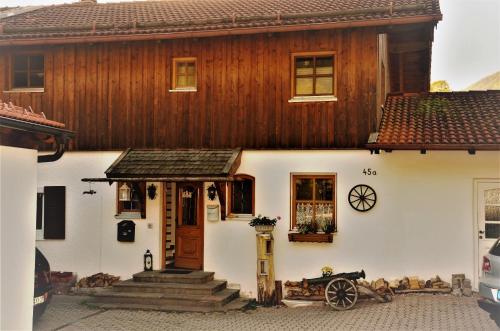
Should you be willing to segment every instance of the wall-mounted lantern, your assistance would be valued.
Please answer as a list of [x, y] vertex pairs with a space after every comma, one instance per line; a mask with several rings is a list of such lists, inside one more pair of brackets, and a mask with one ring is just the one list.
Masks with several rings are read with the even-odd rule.
[[211, 200], [211, 201], [215, 200], [217, 190], [214, 184], [213, 184], [207, 188], [208, 196], [209, 200]]
[[119, 189], [119, 201], [130, 201], [131, 197], [131, 190], [129, 186], [125, 183], [123, 183], [121, 187]]
[[150, 200], [154, 200], [156, 197], [157, 188], [156, 185], [152, 184], [148, 186], [147, 190], [148, 196]]

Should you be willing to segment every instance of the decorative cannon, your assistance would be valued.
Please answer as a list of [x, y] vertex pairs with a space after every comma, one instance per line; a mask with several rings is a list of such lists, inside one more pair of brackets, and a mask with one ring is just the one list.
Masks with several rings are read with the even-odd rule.
[[335, 310], [347, 310], [353, 307], [357, 303], [359, 293], [367, 295], [382, 303], [392, 301], [392, 295], [389, 293], [379, 293], [371, 288], [357, 283], [360, 278], [365, 279], [366, 275], [363, 269], [359, 272], [355, 272], [334, 274], [324, 274], [323, 277], [315, 278], [306, 280], [308, 284], [325, 284], [325, 297], [328, 304]]

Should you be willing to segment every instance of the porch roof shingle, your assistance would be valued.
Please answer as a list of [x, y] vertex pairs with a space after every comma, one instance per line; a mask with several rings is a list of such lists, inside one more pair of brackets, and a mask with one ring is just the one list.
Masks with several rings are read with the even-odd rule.
[[276, 27], [317, 25], [325, 23], [345, 23], [354, 26], [361, 22], [380, 21], [379, 25], [394, 24], [397, 19], [428, 17], [432, 22], [442, 19], [438, 0], [289, 0], [205, 0], [201, 1], [189, 0], [163, 0], [110, 3], [94, 3], [90, 1], [67, 4], [46, 6], [24, 13], [0, 19], [0, 41], [5, 40], [81, 37], [93, 37], [156, 34], [172, 34], [186, 32], [214, 31]]
[[223, 179], [232, 176], [239, 165], [241, 149], [172, 149], [154, 150], [128, 149], [119, 156], [118, 158], [105, 172], [108, 179], [115, 179], [124, 178], [134, 180], [144, 179], [148, 180], [157, 178], [163, 180], [180, 178], [187, 179], [191, 178], [206, 179]]
[[367, 144], [368, 149], [403, 149], [484, 150], [500, 150], [500, 90], [483, 91], [428, 93], [405, 95], [391, 95], [387, 97], [378, 134], [376, 140]]

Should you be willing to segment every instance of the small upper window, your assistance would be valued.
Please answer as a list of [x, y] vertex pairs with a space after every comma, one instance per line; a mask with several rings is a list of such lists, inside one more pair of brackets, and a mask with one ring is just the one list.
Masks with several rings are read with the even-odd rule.
[[245, 214], [254, 215], [255, 182], [253, 177], [246, 175], [236, 175], [233, 182], [230, 183], [229, 188], [229, 198], [230, 196], [229, 206], [230, 210], [229, 211], [230, 214]]
[[295, 54], [293, 57], [293, 96], [330, 96], [334, 95], [335, 86], [334, 67], [334, 55], [330, 53], [331, 54], [311, 54], [305, 55]]
[[12, 60], [12, 88], [44, 88], [44, 55], [15, 55]]
[[195, 90], [197, 85], [196, 58], [175, 58], [173, 61], [173, 83], [172, 90]]

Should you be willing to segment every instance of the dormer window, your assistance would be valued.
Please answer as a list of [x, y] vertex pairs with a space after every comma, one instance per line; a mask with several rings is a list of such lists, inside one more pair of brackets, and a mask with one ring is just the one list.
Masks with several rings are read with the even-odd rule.
[[34, 55], [20, 54], [12, 57], [12, 63], [11, 67], [12, 73], [12, 89], [36, 89], [44, 87], [44, 55]]

